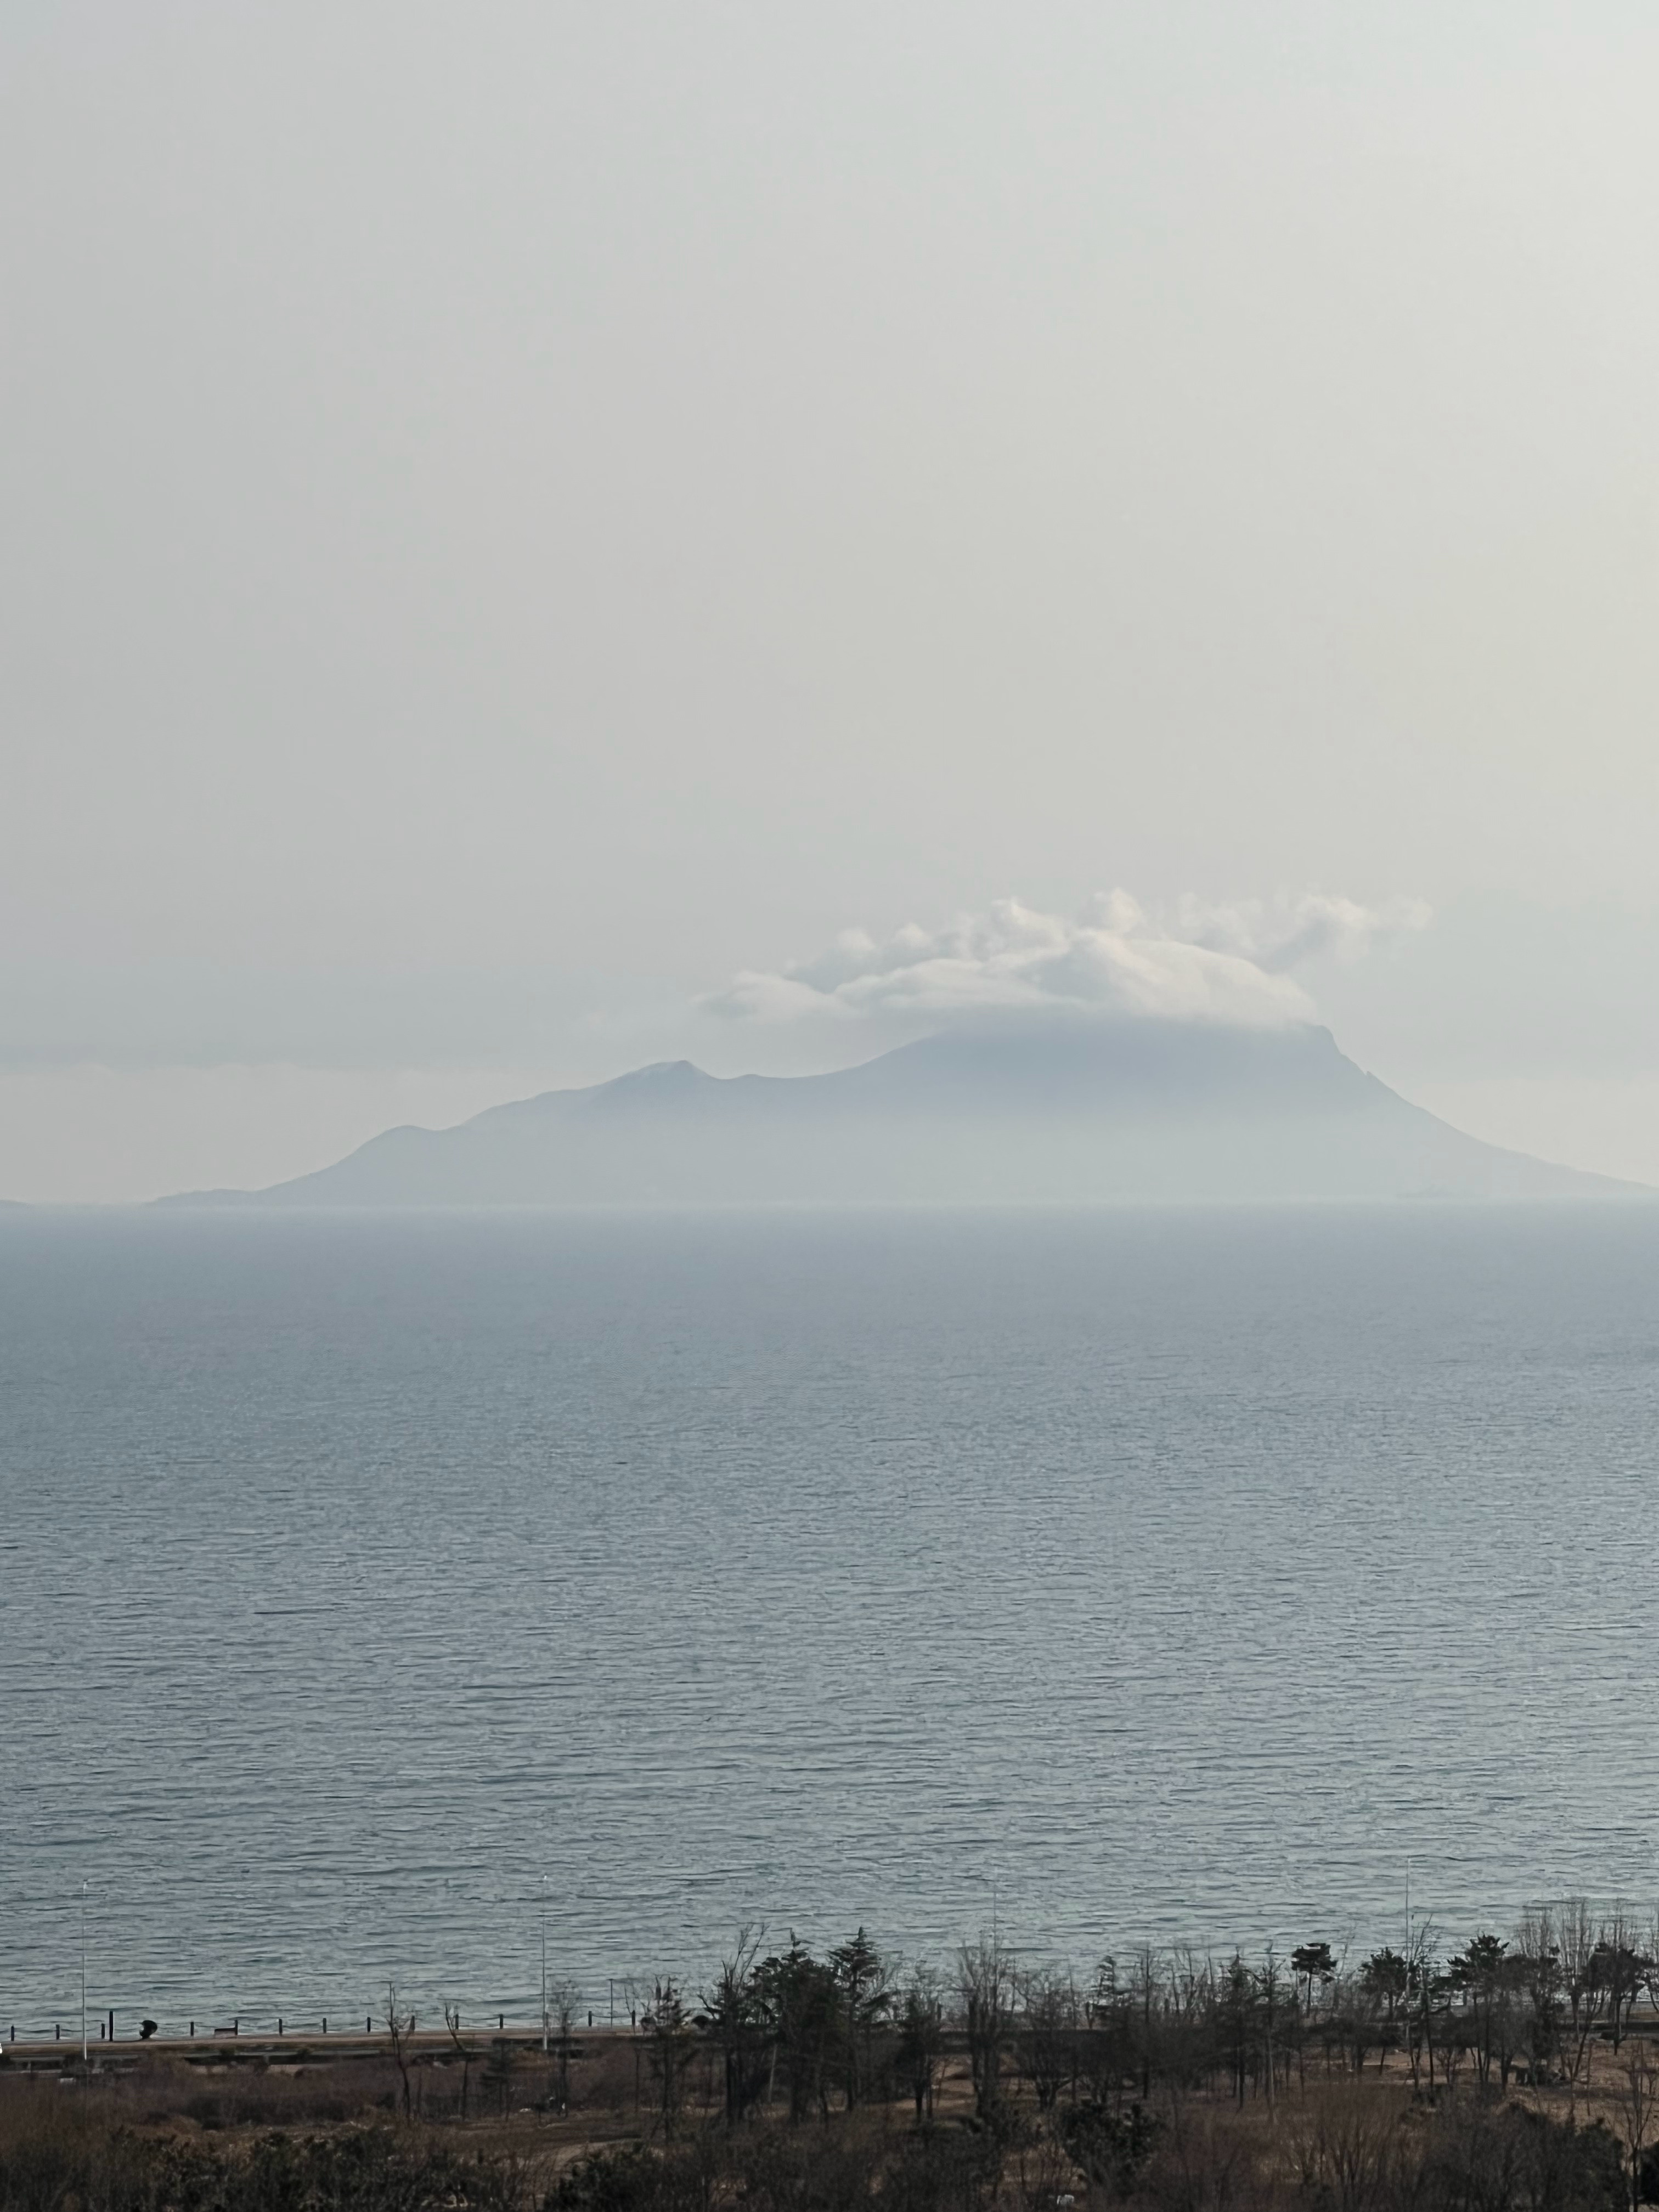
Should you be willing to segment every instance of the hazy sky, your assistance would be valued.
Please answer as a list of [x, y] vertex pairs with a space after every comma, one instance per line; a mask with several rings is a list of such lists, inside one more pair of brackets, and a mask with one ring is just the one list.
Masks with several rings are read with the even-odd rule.
[[1310, 893], [1437, 917], [1298, 977], [1356, 1057], [1485, 1134], [1659, 1179], [1659, 658], [1656, 441], [1658, 18], [1649, 5], [1145, 3], [726, 5], [12, 0], [0, 25], [0, 708], [5, 736], [0, 955], [0, 1192], [91, 1198], [296, 1172], [398, 1118], [449, 1119], [499, 1097], [686, 1049], [721, 1071], [857, 1058], [879, 1039], [695, 1009], [733, 979], [816, 958], [846, 930], [939, 932], [1011, 896], [1061, 917], [1124, 885], [1151, 915]]

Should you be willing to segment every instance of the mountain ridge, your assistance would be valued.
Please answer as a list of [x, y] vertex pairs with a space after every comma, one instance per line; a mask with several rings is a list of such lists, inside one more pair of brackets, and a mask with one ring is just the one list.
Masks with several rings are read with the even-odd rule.
[[404, 1125], [382, 1132], [332, 1165], [255, 1192], [186, 1192], [160, 1204], [368, 1206], [910, 1202], [1036, 1203], [1440, 1197], [1531, 1198], [1650, 1195], [1645, 1186], [1553, 1165], [1469, 1137], [1401, 1096], [1342, 1054], [1328, 1030], [1312, 1024], [1276, 1031], [1128, 1020], [1033, 1030], [948, 1030], [823, 1075], [713, 1077], [688, 1060], [653, 1062], [603, 1083], [503, 1103], [444, 1131]]

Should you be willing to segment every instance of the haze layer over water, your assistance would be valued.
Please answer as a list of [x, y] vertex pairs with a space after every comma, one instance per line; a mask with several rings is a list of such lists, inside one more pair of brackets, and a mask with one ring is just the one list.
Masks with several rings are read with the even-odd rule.
[[1398, 1940], [1404, 1872], [1452, 1934], [1541, 1893], [1659, 1893], [1655, 1780], [1654, 1441], [1659, 1404], [1659, 1209], [890, 1214], [20, 1217], [0, 1224], [1, 2011], [6, 2027], [70, 2017], [78, 2000], [77, 1885], [90, 1881], [93, 2003], [161, 2017], [362, 2015], [392, 1976], [422, 2008], [532, 2008], [541, 1875], [548, 1875], [552, 1962], [603, 2009], [607, 1977], [705, 1967], [741, 1921], [836, 1938], [860, 1921], [906, 1953], [940, 1954], [998, 1911], [1026, 1954], [1091, 1959], [1131, 1941]]

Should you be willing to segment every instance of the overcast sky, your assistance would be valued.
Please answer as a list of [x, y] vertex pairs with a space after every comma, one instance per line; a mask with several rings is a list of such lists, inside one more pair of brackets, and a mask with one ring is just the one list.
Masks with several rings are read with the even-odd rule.
[[1314, 960], [1297, 982], [1366, 1066], [1485, 1134], [1659, 1180], [1656, 439], [1658, 15], [1632, 4], [979, 4], [979, 0], [737, 5], [13, 0], [0, 23], [0, 1192], [89, 1199], [297, 1172], [399, 1118], [447, 1120], [502, 1096], [686, 1049], [722, 1072], [856, 1059], [880, 1038], [698, 1006], [863, 931], [943, 930], [1011, 896], [1062, 918], [1121, 885], [1151, 914], [1310, 893], [1436, 919]]

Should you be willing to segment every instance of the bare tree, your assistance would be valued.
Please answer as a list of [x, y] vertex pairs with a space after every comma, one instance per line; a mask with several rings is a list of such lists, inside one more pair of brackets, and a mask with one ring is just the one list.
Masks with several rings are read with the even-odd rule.
[[1220, 2212], [1259, 2202], [1255, 2141], [1245, 2130], [1227, 2124], [1223, 2113], [1200, 2100], [1176, 2097], [1170, 2100], [1157, 2154], [1158, 2201], [1206, 2212]]
[[483, 2088], [493, 2098], [498, 2112], [504, 2118], [509, 2110], [518, 2065], [519, 2052], [512, 2039], [506, 2035], [497, 2035], [492, 2040], [482, 2081]]
[[1564, 2003], [1560, 1944], [1555, 1917], [1547, 1908], [1537, 1908], [1524, 1914], [1518, 1929], [1516, 1948], [1517, 1978], [1527, 2009], [1526, 2037], [1533, 2080], [1537, 2083], [1558, 2057], [1561, 2039]]
[[1436, 1954], [1438, 1936], [1432, 1923], [1425, 1919], [1413, 1929], [1410, 1951], [1406, 1961], [1407, 1981], [1403, 2008], [1408, 2060], [1413, 2087], [1419, 2086], [1422, 2065], [1426, 2059], [1428, 2085], [1432, 2089], [1436, 2080], [1436, 2051], [1437, 2000], [1443, 2001], [1447, 1985], [1437, 1969]]
[[1297, 2179], [1315, 2202], [1322, 2199], [1338, 2212], [1378, 2212], [1389, 2203], [1400, 2161], [1399, 2112], [1393, 2100], [1358, 2081], [1328, 2086], [1316, 2100], [1301, 2106], [1290, 2122], [1287, 2146]]
[[1044, 1967], [1018, 1977], [1018, 2010], [1016, 2051], [1020, 2069], [1033, 2088], [1040, 2112], [1051, 2112], [1076, 2069], [1079, 2004], [1071, 1976]]
[[932, 2117], [935, 2084], [943, 2046], [944, 2008], [938, 1978], [931, 1968], [921, 1964], [914, 1969], [900, 2004], [897, 2064], [912, 2095], [917, 2124]]
[[1073, 2202], [1070, 2185], [1077, 2178], [1078, 2161], [1055, 2129], [1041, 2128], [1018, 2133], [1015, 2138], [1013, 2203], [1026, 2209], [1026, 2212], [1051, 2212]]
[[445, 2025], [453, 2048], [461, 2063], [462, 2075], [459, 2118], [465, 2123], [468, 2117], [470, 2073], [475, 2053], [463, 2039], [461, 2015], [459, 2006], [452, 2006], [446, 2002], [443, 2008]]
[[1610, 2096], [1620, 2137], [1628, 2155], [1632, 2212], [1640, 2212], [1644, 2199], [1644, 2152], [1656, 2131], [1656, 2121], [1659, 2119], [1659, 2064], [1641, 2038], [1633, 2039], [1620, 2069]]
[[388, 1981], [385, 2023], [392, 2054], [401, 2079], [403, 2108], [406, 2120], [413, 2115], [408, 2045], [415, 2030], [416, 2020], [413, 2012], [405, 2013], [401, 2010], [395, 1981]]
[[[1267, 1947], [1263, 1966], [1254, 1977], [1263, 2034], [1264, 2068], [1267, 2099], [1270, 2107], [1276, 2102], [1275, 2071], [1284, 2048], [1286, 2010], [1281, 1988], [1281, 1974], [1271, 1942]], [[1290, 2009], [1294, 2009], [1293, 1992]]]
[[994, 2112], [1000, 2097], [1001, 2053], [1007, 2040], [1015, 1995], [1013, 1959], [997, 1936], [981, 1937], [977, 1945], [963, 1946], [958, 1953], [957, 1989], [962, 2008], [977, 2113], [983, 2119]]
[[638, 2022], [648, 2038], [652, 2070], [657, 2083], [665, 2137], [671, 2140], [676, 2132], [684, 2100], [692, 2034], [690, 2015], [672, 1977], [655, 1981], [652, 2000]]
[[1131, 1987], [1133, 2014], [1138, 2017], [1141, 2101], [1150, 2101], [1154, 2054], [1155, 2011], [1159, 1989], [1159, 1957], [1151, 1946], [1143, 1946], [1136, 1952]]
[[1603, 1993], [1611, 2040], [1615, 2054], [1620, 2051], [1626, 2032], [1629, 2013], [1644, 1985], [1648, 1963], [1639, 1947], [1639, 1937], [1633, 1923], [1622, 1909], [1618, 1909], [1612, 1920], [1600, 1925], [1591, 1969]]
[[568, 2111], [572, 2039], [575, 2021], [580, 2008], [581, 1993], [578, 1984], [562, 1977], [550, 1983], [547, 1989], [548, 2021], [555, 2039], [556, 2094], [558, 2110], [562, 2113]]
[[1561, 1906], [1558, 1923], [1561, 1983], [1568, 2011], [1567, 2074], [1575, 2094], [1571, 2108], [1576, 2112], [1576, 2091], [1582, 2077], [1585, 2088], [1589, 2087], [1592, 2039], [1607, 2002], [1607, 1988], [1601, 1973], [1598, 1949], [1601, 1931], [1590, 1916], [1586, 1902], [1583, 1898], [1565, 1901]]
[[728, 2128], [737, 2125], [759, 2096], [767, 2079], [766, 2056], [769, 2041], [765, 2003], [757, 1970], [765, 1929], [745, 1926], [739, 1929], [732, 1951], [721, 1960], [714, 1984], [702, 1993], [702, 2002], [722, 2057], [725, 2116]]

